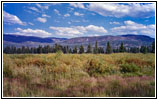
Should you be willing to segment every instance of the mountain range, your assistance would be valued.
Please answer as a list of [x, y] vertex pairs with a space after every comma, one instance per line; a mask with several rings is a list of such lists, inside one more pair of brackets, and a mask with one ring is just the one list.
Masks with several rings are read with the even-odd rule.
[[122, 41], [124, 44], [124, 46], [129, 47], [139, 47], [143, 45], [146, 46], [151, 45], [152, 43], [155, 39], [148, 36], [142, 35], [134, 35], [130, 34], [124, 35], [113, 36], [111, 35], [101, 36], [83, 37], [69, 38], [71, 39], [63, 38], [59, 38], [53, 37], [43, 38], [31, 36], [13, 35], [3, 34], [3, 46], [9, 46], [13, 45], [17, 47], [25, 46], [32, 47], [37, 47], [39, 45], [51, 45], [51, 46], [55, 44], [55, 43], [63, 45], [67, 45], [71, 47], [78, 46], [82, 45], [81, 44], [86, 47], [89, 44], [91, 44], [93, 48], [97, 40], [99, 46], [104, 47], [105, 47], [108, 41], [109, 41], [112, 47], [115, 48], [119, 47]]

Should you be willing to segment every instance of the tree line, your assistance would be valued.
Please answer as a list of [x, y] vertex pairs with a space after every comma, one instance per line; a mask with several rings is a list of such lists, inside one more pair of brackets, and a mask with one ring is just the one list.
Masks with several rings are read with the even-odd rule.
[[105, 48], [103, 47], [98, 47], [98, 43], [96, 40], [95, 46], [96, 47], [92, 48], [91, 44], [88, 44], [86, 51], [83, 45], [80, 45], [79, 49], [76, 45], [74, 48], [70, 48], [69, 46], [64, 46], [57, 44], [56, 44], [53, 46], [46, 45], [44, 46], [39, 45], [38, 47], [28, 47], [22, 46], [21, 48], [17, 48], [14, 46], [7, 46], [5, 47], [3, 52], [7, 54], [19, 54], [30, 53], [34, 54], [47, 53], [56, 53], [57, 51], [61, 51], [66, 54], [67, 53], [79, 54], [86, 53], [102, 54], [107, 53], [105, 54], [116, 53], [126, 52], [133, 53], [155, 53], [155, 42], [153, 41], [151, 46], [141, 46], [140, 48], [138, 47], [125, 48], [123, 43], [121, 43], [119, 48], [112, 49], [111, 44], [110, 46], [110, 42], [107, 42], [107, 44]]

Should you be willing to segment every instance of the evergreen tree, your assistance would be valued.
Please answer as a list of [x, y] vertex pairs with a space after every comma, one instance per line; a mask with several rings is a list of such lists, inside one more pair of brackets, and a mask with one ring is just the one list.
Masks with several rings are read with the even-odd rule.
[[40, 44], [37, 49], [37, 53], [42, 53], [42, 46]]
[[3, 52], [7, 54], [8, 54], [12, 53], [10, 52], [10, 48], [11, 47], [7, 46], [5, 47]]
[[29, 47], [27, 46], [25, 50], [25, 53], [30, 53]]
[[62, 52], [63, 51], [64, 54], [67, 53], [67, 49], [64, 45]]
[[84, 49], [83, 45], [81, 45], [79, 51], [80, 54], [84, 53]]
[[34, 49], [35, 48], [31, 47], [30, 52], [31, 53], [33, 54], [34, 53]]
[[147, 53], [151, 53], [152, 51], [152, 47], [148, 46], [146, 47], [147, 49]]
[[152, 51], [150, 52], [155, 53], [155, 41], [153, 41], [152, 44]]
[[94, 51], [93, 49], [94, 54], [97, 54], [98, 52], [98, 42], [96, 40]]
[[108, 54], [112, 53], [112, 49], [110, 45], [110, 44], [109, 40], [107, 43], [106, 52]]
[[89, 44], [87, 48], [87, 53], [92, 53], [92, 48], [90, 44]]
[[54, 52], [56, 52], [62, 50], [61, 47], [61, 46], [56, 43], [54, 48]]
[[23, 53], [27, 52], [25, 50], [25, 46], [22, 46], [22, 53]]
[[77, 46], [75, 46], [73, 50], [73, 53], [77, 53]]
[[123, 45], [123, 43], [121, 43], [121, 45], [119, 49], [119, 52], [125, 52], [126, 51]]
[[142, 53], [147, 53], [147, 47], [145, 46], [141, 46], [140, 51]]
[[129, 52], [134, 53], [139, 53], [140, 52], [139, 48], [135, 47], [131, 47], [129, 51]]
[[66, 46], [66, 53], [69, 53], [69, 46]]
[[104, 48], [103, 47], [99, 47], [98, 49], [98, 53], [104, 53]]
[[23, 53], [22, 52], [21, 48], [17, 48], [17, 54]]
[[72, 49], [70, 47], [69, 52], [70, 53], [72, 53]]

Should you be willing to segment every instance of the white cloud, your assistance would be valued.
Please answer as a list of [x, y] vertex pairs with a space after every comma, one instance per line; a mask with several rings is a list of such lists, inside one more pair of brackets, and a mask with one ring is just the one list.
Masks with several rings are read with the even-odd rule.
[[61, 5], [61, 3], [50, 3], [50, 5]]
[[84, 9], [85, 8], [83, 3], [70, 3], [70, 6], [72, 6], [76, 8], [80, 8]]
[[153, 25], [145, 25], [136, 23], [132, 21], [128, 20], [129, 21], [124, 21], [125, 26], [124, 24], [124, 26], [116, 27], [115, 27], [111, 29], [112, 31], [112, 32], [120, 34], [139, 34], [146, 35], [150, 35], [154, 36], [155, 32], [155, 25], [151, 24]]
[[63, 15], [66, 17], [69, 17], [71, 15], [67, 13], [68, 14]]
[[103, 34], [107, 33], [107, 30], [103, 28], [105, 27], [100, 26], [90, 25], [89, 25], [87, 26], [79, 26], [65, 27], [53, 27], [55, 26], [48, 27], [51, 29], [55, 31], [57, 35], [67, 36], [72, 37], [77, 36], [81, 36], [86, 34], [90, 35], [88, 34], [94, 34], [99, 33]]
[[40, 4], [36, 4], [36, 6], [42, 10], [46, 9], [46, 10], [50, 8], [48, 7], [50, 6], [46, 5], [45, 6]]
[[28, 24], [33, 25], [35, 25], [33, 23], [29, 22], [28, 23]]
[[95, 16], [96, 14], [95, 13], [91, 13], [91, 15]]
[[115, 22], [109, 22], [109, 24], [119, 24], [121, 23], [117, 22], [113, 21]]
[[77, 23], [81, 21], [77, 20], [71, 20], [71, 22], [74, 22]]
[[75, 9], [74, 8], [68, 7], [70, 13], [71, 12]]
[[30, 9], [36, 12], [41, 12], [35, 7], [27, 7]]
[[83, 19], [82, 22], [90, 22], [87, 20]]
[[61, 21], [55, 20], [53, 21], [59, 23]]
[[44, 18], [39, 17], [36, 19], [40, 22], [44, 23], [48, 20], [45, 18]]
[[17, 24], [22, 25], [26, 25], [26, 23], [21, 21], [17, 16], [10, 14], [5, 11], [3, 11], [3, 19], [4, 23], [11, 24]]
[[71, 24], [71, 22], [68, 22], [68, 24]]
[[74, 12], [74, 15], [77, 16], [83, 16], [85, 14], [77, 13], [79, 12]]
[[144, 17], [142, 18], [150, 17], [155, 15], [155, 5], [154, 3], [150, 4], [133, 3], [130, 3], [126, 5], [125, 4], [109, 3], [90, 3], [89, 6], [88, 4], [86, 9], [91, 10], [89, 11], [93, 11], [103, 16], [107, 16], [118, 17], [118, 18], [126, 16], [135, 17]]
[[56, 9], [54, 9], [54, 12], [58, 15], [60, 16], [61, 15], [59, 11]]
[[42, 14], [42, 17], [49, 17], [50, 19], [51, 16], [44, 14]]
[[34, 30], [29, 28], [27, 29], [16, 28], [16, 31], [18, 32], [12, 33], [5, 33], [8, 34], [21, 35], [27, 36], [31, 36], [44, 37], [48, 37], [52, 35], [51, 33], [45, 31], [40, 29], [36, 29]]

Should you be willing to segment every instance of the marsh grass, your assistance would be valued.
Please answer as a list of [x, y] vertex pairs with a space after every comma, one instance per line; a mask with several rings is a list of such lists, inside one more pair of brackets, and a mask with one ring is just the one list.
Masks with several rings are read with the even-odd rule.
[[107, 54], [109, 55], [103, 54], [64, 54], [61, 52], [54, 54], [37, 54], [33, 55], [29, 54], [3, 54], [3, 96], [6, 97], [49, 97], [151, 97], [155, 96], [155, 59], [154, 54], [133, 54], [127, 53]]

